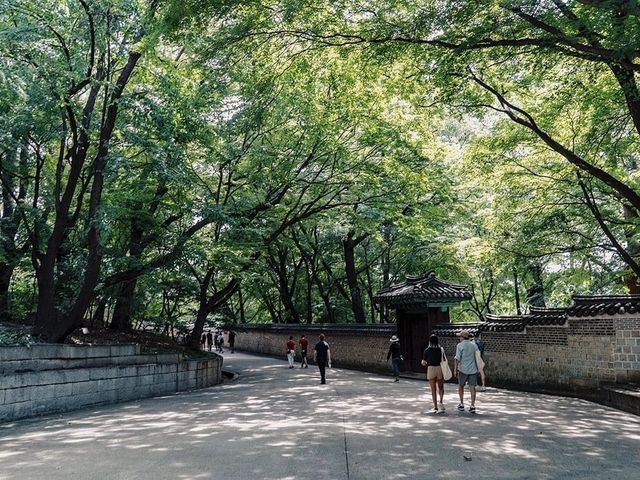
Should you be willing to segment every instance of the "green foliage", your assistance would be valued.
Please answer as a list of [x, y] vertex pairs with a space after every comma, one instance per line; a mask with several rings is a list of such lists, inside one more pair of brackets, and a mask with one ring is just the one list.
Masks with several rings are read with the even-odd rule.
[[[89, 228], [98, 226], [102, 269], [86, 320], [107, 323], [123, 297], [121, 275], [135, 279], [129, 323], [167, 331], [188, 328], [213, 296], [238, 279], [243, 292], [207, 314], [210, 321], [354, 321], [352, 296], [347, 287], [343, 241], [354, 237], [358, 283], [368, 321], [390, 320], [372, 304], [372, 296], [383, 286], [432, 270], [447, 279], [473, 286], [477, 301], [458, 315], [469, 320], [490, 312], [513, 313], [517, 293], [526, 309], [526, 290], [542, 280], [548, 304], [567, 304], [575, 293], [623, 292], [630, 268], [612, 237], [637, 261], [640, 257], [637, 208], [601, 175], [583, 169], [584, 184], [604, 221], [596, 221], [575, 174], [581, 168], [544, 137], [638, 192], [638, 121], [630, 110], [636, 78], [624, 85], [622, 71], [637, 62], [639, 30], [636, 12], [616, 12], [614, 3], [570, 2], [524, 5], [520, 2], [298, 1], [160, 1], [130, 0], [86, 2], [94, 22], [94, 69], [108, 61], [117, 66], [108, 79], [95, 76], [71, 95], [90, 67], [92, 42], [87, 13], [80, 2], [0, 0], [0, 167], [3, 184], [0, 272], [9, 271], [8, 311], [21, 320], [33, 317], [35, 269], [53, 231], [60, 194], [69, 177], [69, 161], [58, 154], [74, 142], [64, 115], [80, 118], [92, 85], [110, 92], [131, 47], [143, 55], [121, 99], [104, 172], [104, 190], [95, 215], [88, 208], [94, 173], [90, 162], [82, 169], [55, 274], [58, 309], [70, 310], [86, 275]], [[91, 115], [89, 159], [96, 158], [102, 118], [97, 110]], [[103, 318], [91, 317], [102, 302], [106, 312]]]

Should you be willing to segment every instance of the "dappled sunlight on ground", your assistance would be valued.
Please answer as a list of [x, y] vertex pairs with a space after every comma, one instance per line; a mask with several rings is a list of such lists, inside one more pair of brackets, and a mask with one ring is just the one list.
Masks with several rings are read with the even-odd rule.
[[457, 385], [445, 386], [446, 415], [430, 415], [431, 399], [426, 382], [409, 380], [393, 383], [390, 377], [337, 369], [327, 369], [327, 385], [320, 385], [317, 367], [288, 369], [283, 361], [237, 354], [225, 356], [225, 367], [239, 372], [239, 379], [209, 389], [6, 425], [0, 428], [0, 479], [29, 478], [66, 479], [74, 478], [127, 479], [285, 479], [289, 478], [386, 479], [452, 478], [466, 476], [477, 478], [633, 478], [640, 467], [640, 418], [586, 401], [493, 389], [478, 394], [477, 415], [457, 411]]

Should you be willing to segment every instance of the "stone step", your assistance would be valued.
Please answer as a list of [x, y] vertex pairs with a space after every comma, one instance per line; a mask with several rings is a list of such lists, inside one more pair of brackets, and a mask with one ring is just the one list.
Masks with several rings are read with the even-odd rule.
[[638, 415], [640, 415], [640, 384], [613, 384], [609, 385], [605, 385], [601, 387], [604, 395], [604, 400], [607, 405], [624, 411]]

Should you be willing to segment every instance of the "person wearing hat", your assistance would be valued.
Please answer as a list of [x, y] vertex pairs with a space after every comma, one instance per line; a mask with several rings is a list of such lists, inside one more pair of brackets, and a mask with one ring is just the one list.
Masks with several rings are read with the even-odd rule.
[[465, 384], [469, 385], [471, 400], [471, 404], [469, 408], [469, 413], [476, 413], [475, 403], [476, 397], [476, 390], [478, 375], [478, 370], [476, 362], [476, 356], [475, 352], [479, 350], [476, 345], [469, 341], [470, 333], [466, 330], [461, 330], [457, 335], [460, 341], [456, 347], [455, 362], [453, 375], [458, 377], [458, 388], [460, 403], [457, 408], [461, 411], [465, 410], [464, 403], [464, 388]]
[[400, 345], [398, 337], [394, 334], [390, 339], [391, 344], [390, 344], [387, 356], [387, 362], [391, 358], [393, 374], [395, 378], [394, 383], [399, 381], [400, 366], [403, 359], [400, 349]]
[[321, 376], [321, 384], [326, 384], [325, 372], [327, 366], [331, 369], [331, 354], [329, 344], [325, 340], [325, 336], [322, 332], [319, 336], [319, 342], [315, 345], [314, 352], [314, 361], [318, 366]]

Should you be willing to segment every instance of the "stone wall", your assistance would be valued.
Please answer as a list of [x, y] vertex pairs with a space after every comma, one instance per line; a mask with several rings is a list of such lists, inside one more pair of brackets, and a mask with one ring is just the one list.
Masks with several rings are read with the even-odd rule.
[[286, 358], [286, 342], [291, 335], [296, 342], [296, 361], [300, 361], [298, 341], [303, 333], [309, 341], [308, 357], [310, 362], [313, 357], [313, 347], [318, 341], [318, 336], [322, 332], [328, 335], [326, 339], [331, 348], [332, 366], [347, 368], [378, 371], [389, 371], [389, 365], [386, 356], [389, 345], [389, 339], [396, 331], [396, 325], [364, 325], [360, 326], [350, 325], [285, 325], [264, 324], [260, 325], [243, 325], [237, 333], [235, 344], [236, 349], [278, 357]]
[[[485, 372], [490, 383], [568, 390], [593, 389], [607, 383], [640, 382], [640, 318], [628, 316], [609, 316], [600, 318], [596, 317], [568, 318], [564, 326], [527, 326], [522, 332], [502, 332], [484, 331], [481, 336], [485, 344]], [[449, 355], [453, 355], [458, 340], [453, 337], [441, 337], [441, 342]]]
[[35, 345], [31, 347], [0, 347], [0, 422], [46, 414], [72, 410], [95, 405], [113, 403], [206, 387], [220, 383], [222, 379], [222, 357], [215, 355], [196, 360], [182, 360], [180, 354], [141, 354], [139, 345], [99, 346], [51, 345]]
[[[567, 317], [563, 324], [522, 326], [518, 331], [482, 331], [482, 339], [485, 345], [487, 385], [508, 386], [565, 391], [594, 390], [603, 384], [640, 382], [640, 316], [622, 315], [604, 315], [591, 317]], [[387, 372], [389, 368], [386, 357], [390, 336], [396, 332], [396, 325], [324, 325], [314, 326], [256, 325], [242, 327], [245, 331], [237, 335], [236, 348], [243, 350], [285, 358], [286, 341], [291, 334], [297, 342], [301, 334], [306, 334], [310, 341], [310, 358], [319, 333], [324, 330], [331, 347], [334, 366]], [[466, 325], [449, 325], [441, 332], [436, 331], [452, 365], [457, 339], [454, 332]]]

